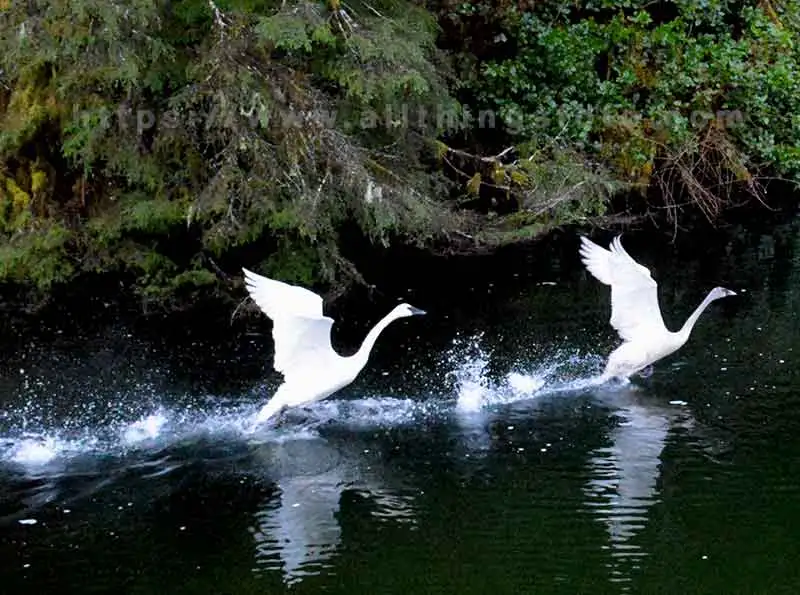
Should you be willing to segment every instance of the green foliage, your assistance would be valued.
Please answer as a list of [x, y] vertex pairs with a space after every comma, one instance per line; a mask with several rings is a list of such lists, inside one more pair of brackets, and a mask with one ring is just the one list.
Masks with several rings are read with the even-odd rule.
[[312, 245], [295, 242], [287, 242], [283, 241], [279, 246], [277, 251], [270, 255], [263, 268], [263, 273], [272, 277], [283, 279], [287, 282], [308, 286], [313, 285], [320, 276], [319, 263], [316, 250]]
[[22, 284], [31, 283], [40, 291], [48, 291], [54, 284], [64, 282], [70, 279], [75, 269], [67, 250], [71, 233], [62, 226], [55, 223], [43, 228], [32, 230], [22, 235], [16, 234], [0, 246], [0, 282], [12, 282]]
[[154, 235], [167, 234], [178, 225], [185, 224], [186, 218], [186, 209], [178, 200], [149, 199], [136, 195], [126, 197], [122, 208], [121, 217], [122, 228], [126, 231], [137, 231]]
[[[585, 0], [578, 3], [444, 0], [434, 3], [388, 0], [319, 3], [311, 0], [136, 0], [132, 2], [34, 0], [0, 6], [0, 281], [30, 283], [43, 291], [86, 273], [117, 271], [134, 277], [136, 290], [149, 301], [216, 287], [219, 260], [231, 272], [244, 265], [305, 285], [359, 279], [358, 270], [342, 255], [343, 230], [355, 228], [379, 246], [401, 241], [432, 248], [457, 235], [500, 244], [535, 237], [553, 227], [605, 215], [611, 195], [621, 190], [681, 187], [709, 217], [721, 209], [725, 189], [743, 184], [756, 193], [758, 176], [766, 172], [800, 181], [800, 0], [744, 2], [681, 0], [668, 6], [637, 0]], [[257, 264], [240, 261], [254, 245], [266, 247]], [[478, 124], [481, 114], [497, 115], [503, 126]]]
[[530, 153], [524, 153], [518, 162], [510, 166], [496, 167], [492, 177], [496, 183], [504, 183], [515, 198], [518, 207], [512, 214], [498, 217], [485, 226], [479, 236], [484, 242], [493, 245], [501, 245], [535, 238], [559, 226], [584, 223], [590, 219], [603, 216], [606, 212], [609, 199], [622, 188], [602, 165], [587, 162], [581, 154], [574, 151], [551, 147], [548, 151], [536, 150]]
[[614, 176], [643, 190], [658, 182], [667, 193], [673, 181], [704, 207], [712, 200], [708, 188], [719, 196], [742, 182], [756, 192], [754, 178], [760, 174], [781, 175], [800, 182], [797, 148], [800, 144], [800, 87], [800, 4], [794, 0], [778, 4], [749, 2], [734, 5], [722, 0], [682, 0], [674, 4], [674, 14], [661, 5], [632, 0], [597, 0], [568, 4], [545, 1], [522, 13], [515, 4], [506, 6], [502, 15], [494, 15], [493, 23], [517, 45], [513, 55], [483, 61], [481, 76], [470, 83], [480, 106], [498, 111], [513, 141], [541, 147], [555, 145], [573, 148], [610, 166]]
[[[291, 2], [180, 0], [170, 3], [141, 0], [123, 5], [95, 0], [40, 2], [4, 6], [0, 19], [0, 172], [3, 185], [0, 197], [3, 279], [65, 281], [82, 272], [123, 271], [134, 273], [137, 288], [146, 299], [158, 299], [181, 287], [206, 285], [216, 278], [205, 255], [223, 259], [239, 248], [269, 238], [277, 250], [261, 258], [275, 274], [309, 284], [352, 276], [352, 266], [339, 253], [339, 228], [354, 217], [366, 235], [385, 244], [393, 237], [429, 238], [433, 227], [460, 220], [442, 196], [437, 199], [415, 146], [437, 130], [435, 124], [386, 126], [384, 115], [402, 105], [434, 112], [438, 105], [452, 104], [435, 44], [436, 23], [429, 13], [407, 2], [386, 2], [343, 7], [296, 0]], [[55, 179], [30, 174], [24, 154], [58, 169]], [[369, 200], [367, 188], [379, 188], [382, 200]], [[363, 126], [366, 116], [381, 115], [371, 128]], [[40, 230], [59, 230], [58, 243]]]

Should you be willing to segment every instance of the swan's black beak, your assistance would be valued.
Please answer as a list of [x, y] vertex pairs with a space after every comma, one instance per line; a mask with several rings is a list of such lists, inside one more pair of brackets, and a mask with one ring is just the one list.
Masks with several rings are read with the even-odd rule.
[[736, 292], [732, 290], [726, 289], [726, 296], [734, 296], [738, 294]]
[[412, 315], [425, 315], [427, 312], [423, 310], [410, 306], [409, 308]]

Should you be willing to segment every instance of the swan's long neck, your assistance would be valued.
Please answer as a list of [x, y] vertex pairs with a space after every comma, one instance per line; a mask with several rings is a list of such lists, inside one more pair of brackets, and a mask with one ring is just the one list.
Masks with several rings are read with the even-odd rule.
[[366, 365], [370, 354], [381, 332], [392, 322], [402, 316], [393, 311], [382, 319], [370, 330], [359, 349], [352, 357], [355, 362], [359, 365], [359, 369]]
[[679, 332], [684, 339], [687, 339], [698, 319], [703, 312], [711, 303], [717, 299], [714, 295], [712, 290], [695, 310], [688, 318], [682, 327]]

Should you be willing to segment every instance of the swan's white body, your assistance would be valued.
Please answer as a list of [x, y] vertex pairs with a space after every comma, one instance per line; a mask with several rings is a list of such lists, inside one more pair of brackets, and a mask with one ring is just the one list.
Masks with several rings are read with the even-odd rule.
[[704, 310], [715, 300], [736, 294], [732, 291], [721, 287], [713, 288], [703, 301], [689, 317], [680, 330], [673, 332], [666, 328], [659, 308], [656, 283], [647, 268], [639, 264], [628, 255], [617, 236], [612, 242], [609, 249], [604, 249], [582, 236], [580, 252], [583, 263], [591, 274], [602, 283], [611, 286], [611, 316], [610, 323], [624, 341], [609, 357], [600, 381], [604, 382], [613, 378], [625, 379], [678, 350], [686, 343], [695, 324]]
[[257, 415], [256, 423], [261, 423], [287, 407], [293, 407], [321, 400], [353, 382], [368, 361], [369, 355], [380, 333], [393, 321], [403, 317], [426, 313], [407, 304], [399, 304], [368, 333], [359, 350], [351, 356], [345, 357], [339, 355], [333, 349], [330, 336], [333, 319], [322, 314], [322, 298], [309, 290], [264, 277], [243, 268], [247, 289], [252, 299], [273, 322], [274, 369], [284, 375], [284, 381], [273, 396]]

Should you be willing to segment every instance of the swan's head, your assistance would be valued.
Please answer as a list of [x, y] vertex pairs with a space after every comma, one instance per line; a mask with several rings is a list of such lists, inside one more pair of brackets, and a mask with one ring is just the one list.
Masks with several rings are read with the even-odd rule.
[[738, 295], [734, 291], [721, 287], [716, 287], [711, 290], [710, 294], [712, 299], [716, 300], [721, 298]]
[[406, 317], [426, 314], [425, 311], [414, 307], [406, 303], [402, 303], [395, 307], [392, 313], [396, 318]]

